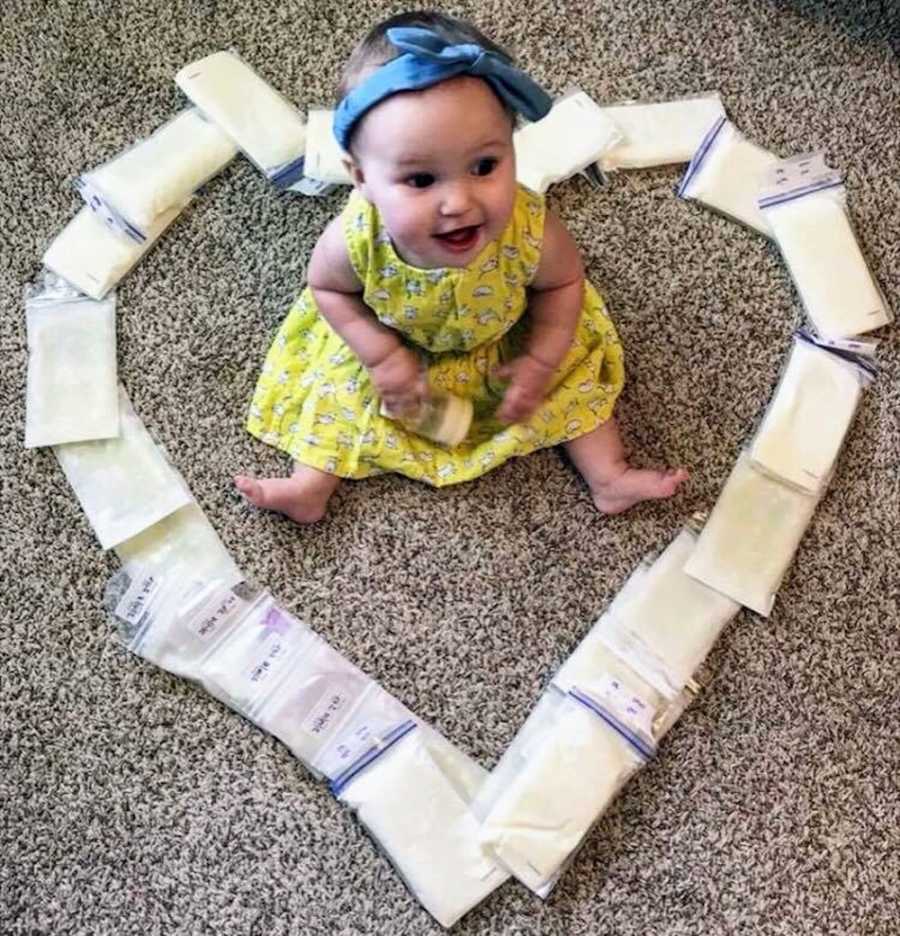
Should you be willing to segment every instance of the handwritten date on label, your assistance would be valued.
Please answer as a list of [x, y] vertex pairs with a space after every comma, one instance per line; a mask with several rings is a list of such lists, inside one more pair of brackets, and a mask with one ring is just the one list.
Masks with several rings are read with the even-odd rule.
[[225, 597], [215, 603], [211, 608], [207, 607], [197, 618], [193, 624], [193, 629], [201, 639], [206, 639], [217, 631], [223, 620], [227, 618], [241, 600], [234, 592], [229, 592]]
[[600, 696], [603, 701], [609, 708], [625, 725], [647, 736], [652, 737], [654, 710], [647, 702], [632, 692], [615, 677], [608, 675], [602, 684]]
[[276, 669], [278, 665], [287, 654], [288, 645], [281, 635], [276, 633], [270, 633], [262, 643], [260, 650], [252, 664], [246, 671], [248, 681], [254, 685], [260, 685]]
[[160, 580], [153, 572], [135, 578], [116, 606], [115, 612], [117, 616], [130, 623], [138, 621], [144, 613], [160, 585]]
[[350, 698], [340, 690], [328, 688], [322, 695], [303, 720], [302, 729], [317, 737], [323, 737], [332, 729], [337, 722], [340, 714], [346, 709]]

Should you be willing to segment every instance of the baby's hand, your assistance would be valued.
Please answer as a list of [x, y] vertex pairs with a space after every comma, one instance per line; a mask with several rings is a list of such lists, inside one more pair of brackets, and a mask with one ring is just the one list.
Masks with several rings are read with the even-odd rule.
[[506, 391], [503, 401], [497, 412], [497, 417], [503, 422], [509, 424], [526, 421], [541, 404], [555, 372], [555, 368], [529, 354], [525, 354], [496, 369], [496, 375], [502, 379], [510, 379], [510, 384]]
[[375, 365], [369, 368], [371, 379], [383, 403], [392, 416], [400, 417], [414, 413], [428, 396], [428, 383], [421, 359], [411, 350], [402, 344]]

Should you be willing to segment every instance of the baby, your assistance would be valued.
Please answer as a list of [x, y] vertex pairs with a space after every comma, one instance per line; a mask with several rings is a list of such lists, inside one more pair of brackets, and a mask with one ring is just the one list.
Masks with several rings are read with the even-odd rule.
[[[256, 506], [277, 510], [303, 524], [320, 520], [340, 480], [396, 471], [437, 486], [474, 479], [509, 459], [545, 447], [563, 445], [603, 513], [618, 513], [645, 499], [670, 497], [687, 477], [685, 470], [640, 470], [627, 463], [612, 412], [624, 380], [622, 349], [601, 297], [585, 279], [579, 251], [563, 224], [545, 208], [544, 198], [517, 184], [512, 137], [517, 113], [538, 121], [553, 102], [501, 49], [469, 24], [435, 12], [400, 14], [375, 27], [353, 53], [344, 73], [334, 127], [355, 187], [344, 210], [323, 232], [310, 259], [308, 284], [283, 323], [268, 354], [251, 406], [248, 431], [293, 456], [296, 466], [290, 478], [235, 478], [236, 487]], [[448, 449], [413, 433], [382, 413], [382, 404], [393, 417], [416, 412], [433, 389], [470, 399], [474, 410], [472, 428], [462, 443]]]

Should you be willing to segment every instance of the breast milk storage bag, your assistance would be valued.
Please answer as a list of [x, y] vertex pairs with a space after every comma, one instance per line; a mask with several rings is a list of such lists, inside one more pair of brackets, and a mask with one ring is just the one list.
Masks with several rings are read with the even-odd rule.
[[768, 175], [768, 183], [759, 200], [760, 209], [784, 257], [808, 316], [818, 332], [826, 337], [842, 337], [860, 334], [881, 327], [892, 320], [892, 314], [861, 250], [847, 210], [847, 194], [840, 173], [826, 167], [822, 154], [812, 154], [780, 162]]

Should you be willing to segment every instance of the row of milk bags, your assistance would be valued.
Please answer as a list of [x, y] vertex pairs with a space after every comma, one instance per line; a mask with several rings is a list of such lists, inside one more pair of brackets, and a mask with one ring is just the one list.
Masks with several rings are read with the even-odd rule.
[[683, 575], [680, 568], [697, 535], [685, 529], [660, 556], [641, 565], [558, 673], [492, 775], [487, 772], [334, 649], [312, 629], [279, 606], [269, 593], [249, 584], [234, 569], [198, 570], [195, 554], [156, 543], [119, 551], [125, 565], [110, 581], [105, 600], [127, 648], [160, 667], [191, 680], [280, 740], [355, 813], [423, 906], [444, 926], [451, 925], [512, 875], [545, 897], [618, 790], [653, 754], [657, 743], [692, 698], [694, 673], [738, 605]]
[[170, 672], [189, 679], [278, 739], [318, 778], [326, 780], [335, 796], [353, 810], [417, 899], [443, 926], [450, 926], [508, 878], [508, 873], [483, 850], [471, 804], [487, 772], [327, 643], [308, 626], [279, 606], [268, 592], [229, 576], [198, 576], [195, 564], [186, 555], [144, 551], [139, 555], [132, 553], [107, 587], [106, 605], [118, 622], [120, 636], [130, 650]]
[[854, 337], [890, 322], [888, 306], [864, 260], [848, 218], [843, 183], [818, 154], [782, 161], [746, 140], [722, 114], [704, 134], [678, 192], [777, 240], [817, 334], [798, 330], [773, 395], [746, 449], [741, 453], [710, 515], [683, 531], [657, 556], [648, 558], [630, 577], [613, 603], [558, 673], [473, 802], [486, 851], [536, 894], [546, 897], [623, 784], [653, 756], [658, 742], [697, 690], [693, 677], [721, 631], [743, 605], [763, 615], [770, 614], [779, 587], [828, 482], [863, 393], [877, 372], [872, 358], [876, 343]]

